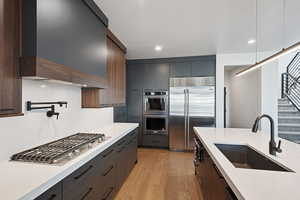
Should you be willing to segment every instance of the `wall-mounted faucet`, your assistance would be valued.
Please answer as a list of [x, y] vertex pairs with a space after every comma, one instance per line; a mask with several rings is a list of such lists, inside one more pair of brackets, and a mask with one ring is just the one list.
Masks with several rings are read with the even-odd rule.
[[265, 114], [260, 116], [255, 120], [255, 122], [252, 128], [252, 132], [256, 132], [255, 133], [258, 131], [259, 125], [261, 119], [265, 118], [269, 119], [270, 123], [270, 129], [271, 138], [269, 144], [269, 153], [272, 155], [276, 156], [276, 152], [281, 153], [282, 151], [280, 147], [281, 146], [281, 142], [280, 140], [277, 148], [276, 143], [274, 137], [274, 121], [272, 117], [268, 115]]
[[56, 115], [57, 120], [59, 118], [59, 114], [61, 113], [55, 112], [55, 106], [53, 105], [52, 104], [51, 109], [50, 111], [47, 111], [46, 115], [47, 113], [47, 117], [51, 117], [55, 115]]
[[[28, 101], [27, 104], [27, 111], [36, 110], [47, 109], [51, 109], [46, 113], [47, 117], [54, 117], [52, 116], [56, 115], [58, 120], [59, 116], [60, 113], [56, 112], [55, 111], [55, 106], [56, 104], [60, 106], [61, 108], [64, 104], [67, 108], [67, 104], [69, 103], [63, 101], [55, 102], [34, 102]], [[35, 105], [50, 105], [52, 106], [35, 107], [32, 106]]]

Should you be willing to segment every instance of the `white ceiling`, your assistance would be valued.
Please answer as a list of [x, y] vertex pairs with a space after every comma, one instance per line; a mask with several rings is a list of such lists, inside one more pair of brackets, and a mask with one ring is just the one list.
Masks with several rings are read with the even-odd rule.
[[[247, 41], [252, 38], [256, 38], [256, 0], [127, 0], [94, 0], [109, 18], [109, 27], [128, 48], [128, 58], [133, 59], [186, 56], [205, 55], [223, 53], [233, 53], [254, 52], [256, 49], [255, 45], [248, 45]], [[259, 12], [258, 46], [259, 50], [276, 50], [283, 47], [283, 0], [259, 0]], [[286, 44], [295, 42], [300, 39], [300, 26], [297, 24], [300, 20], [300, 0], [286, 0], [286, 33]], [[154, 49], [155, 45], [163, 45], [163, 51], [157, 53]]]

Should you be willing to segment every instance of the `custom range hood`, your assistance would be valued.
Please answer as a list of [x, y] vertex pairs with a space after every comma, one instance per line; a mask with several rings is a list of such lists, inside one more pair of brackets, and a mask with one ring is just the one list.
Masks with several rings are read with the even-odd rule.
[[35, 0], [27, 0], [22, 6], [22, 46], [21, 69], [22, 78], [54, 80], [94, 88], [107, 88], [106, 71], [106, 41], [108, 19], [94, 2], [93, 0]]

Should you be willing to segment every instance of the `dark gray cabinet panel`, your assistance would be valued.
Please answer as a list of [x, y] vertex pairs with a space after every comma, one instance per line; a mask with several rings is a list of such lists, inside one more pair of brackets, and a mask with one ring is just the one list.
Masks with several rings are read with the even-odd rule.
[[174, 62], [171, 64], [170, 75], [172, 77], [190, 77], [209, 76], [215, 76], [216, 72], [216, 60], [215, 56], [205, 56], [201, 57], [193, 58], [192, 60], [184, 62]]
[[169, 144], [168, 135], [144, 135], [143, 138], [143, 146], [149, 147], [153, 147], [168, 148], [169, 146]]
[[106, 77], [106, 53], [105, 55], [106, 45], [107, 19], [97, 5], [91, 0], [43, 0], [26, 0], [23, 6], [23, 43], [23, 56], [36, 56], [50, 61], [55, 63], [64, 65], [88, 74], [96, 75], [102, 77]]
[[127, 88], [132, 89], [140, 89], [144, 88], [145, 85], [146, 73], [145, 73], [147, 65], [145, 64], [137, 64], [139, 65], [133, 64], [135, 65], [128, 65], [127, 68]]
[[144, 89], [168, 89], [169, 69], [169, 64], [159, 63], [155, 64], [147, 64], [145, 68], [145, 73], [144, 84]]
[[215, 76], [216, 72], [216, 63], [215, 59], [211, 58], [213, 59], [205, 59], [198, 61], [192, 62], [191, 69], [191, 76], [197, 77], [202, 76]]
[[47, 191], [37, 198], [34, 200], [62, 200], [62, 183], [58, 183]]
[[127, 121], [133, 123], [139, 123], [138, 134], [138, 143], [140, 147], [142, 144], [142, 132], [143, 114], [143, 90], [141, 89], [128, 89], [127, 92]]
[[127, 122], [127, 107], [125, 106], [117, 106], [119, 107], [114, 107], [114, 122]]
[[129, 122], [133, 122], [140, 123], [142, 119], [143, 105], [143, 96], [142, 94], [143, 90], [141, 89], [132, 89], [128, 91], [127, 100], [128, 104], [127, 109], [127, 117]]
[[177, 63], [173, 63], [171, 64], [170, 75], [172, 77], [187, 77], [191, 75], [191, 66], [192, 66], [191, 62], [181, 62]]

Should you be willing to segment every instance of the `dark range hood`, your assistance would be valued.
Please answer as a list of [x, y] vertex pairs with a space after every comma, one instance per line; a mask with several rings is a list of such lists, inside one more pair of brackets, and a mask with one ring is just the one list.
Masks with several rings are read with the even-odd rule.
[[22, 6], [22, 41], [21, 76], [36, 79], [46, 79], [55, 80], [79, 84], [85, 87], [103, 88], [107, 88], [106, 71], [106, 43], [106, 39], [108, 22], [107, 18], [95, 3], [91, 0], [27, 0]]

